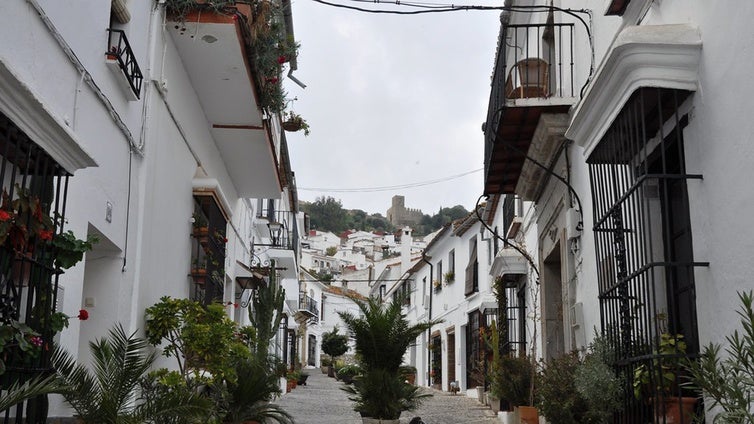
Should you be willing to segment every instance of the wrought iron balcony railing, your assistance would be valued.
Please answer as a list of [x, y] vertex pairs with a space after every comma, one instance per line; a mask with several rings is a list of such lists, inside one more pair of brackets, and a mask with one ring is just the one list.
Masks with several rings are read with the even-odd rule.
[[498, 51], [494, 70], [485, 131], [486, 140], [495, 140], [502, 114], [507, 102], [512, 100], [537, 99], [570, 98], [576, 97], [580, 88], [575, 78], [574, 59], [574, 39], [575, 27], [573, 23], [547, 23], [543, 24], [505, 25], [501, 28]]
[[318, 302], [309, 296], [304, 293], [300, 293], [299, 300], [298, 311], [303, 312], [313, 317], [318, 317], [319, 315]]
[[143, 81], [143, 75], [140, 69], [133, 51], [123, 30], [108, 29], [108, 51], [105, 53], [108, 60], [116, 60], [136, 98], [139, 98]]
[[263, 218], [267, 220], [267, 226], [269, 230], [269, 243], [254, 243], [255, 246], [266, 246], [272, 248], [291, 250], [297, 251], [297, 247], [299, 235], [294, 213], [287, 211], [276, 211], [273, 209], [264, 209], [258, 214], [258, 218]]

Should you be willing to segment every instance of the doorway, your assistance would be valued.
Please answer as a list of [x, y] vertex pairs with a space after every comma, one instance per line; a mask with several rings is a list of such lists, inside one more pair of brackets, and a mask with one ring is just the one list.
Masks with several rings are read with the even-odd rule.
[[565, 351], [564, 325], [563, 318], [563, 293], [561, 257], [561, 246], [559, 241], [553, 248], [550, 253], [545, 259], [543, 269], [542, 293], [543, 329], [544, 343], [543, 352], [544, 356], [548, 361], [563, 355]]

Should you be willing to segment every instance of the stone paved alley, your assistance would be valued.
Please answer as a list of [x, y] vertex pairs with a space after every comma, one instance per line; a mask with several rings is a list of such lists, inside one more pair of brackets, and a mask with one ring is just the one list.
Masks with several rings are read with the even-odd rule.
[[[358, 413], [353, 411], [352, 402], [348, 400], [346, 393], [341, 390], [342, 383], [321, 373], [318, 369], [306, 370], [310, 374], [306, 386], [299, 386], [291, 392], [286, 394], [277, 402], [287, 411], [292, 414], [297, 424], [360, 424], [361, 420]], [[420, 416], [426, 424], [478, 424], [498, 422], [490, 409], [482, 405], [475, 400], [461, 395], [455, 396], [432, 389], [434, 396], [428, 399], [418, 410], [411, 412], [404, 412], [400, 420], [401, 424], [407, 424], [414, 416]]]

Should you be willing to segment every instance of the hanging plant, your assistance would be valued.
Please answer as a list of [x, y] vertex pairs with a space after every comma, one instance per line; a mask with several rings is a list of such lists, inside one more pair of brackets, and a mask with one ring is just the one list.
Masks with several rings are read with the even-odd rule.
[[283, 129], [290, 132], [296, 132], [302, 130], [304, 131], [304, 135], [307, 136], [310, 134], [310, 128], [307, 122], [299, 115], [294, 112], [290, 111], [285, 113], [285, 119], [282, 123]]

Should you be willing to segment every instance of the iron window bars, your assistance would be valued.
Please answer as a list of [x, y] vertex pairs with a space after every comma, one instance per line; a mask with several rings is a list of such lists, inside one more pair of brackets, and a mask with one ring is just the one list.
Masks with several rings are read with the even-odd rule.
[[191, 276], [193, 280], [192, 298], [205, 305], [223, 301], [225, 281], [226, 235], [227, 222], [222, 212], [212, 196], [205, 196], [195, 195], [195, 215], [202, 217], [203, 221], [207, 223], [206, 234], [198, 234], [194, 231], [195, 242], [193, 247]]
[[[3, 358], [7, 370], [0, 376], [0, 389], [5, 390], [15, 382], [23, 383], [36, 376], [52, 373], [50, 362], [54, 335], [50, 316], [56, 311], [60, 271], [53, 268], [51, 246], [30, 231], [31, 213], [19, 214], [14, 219], [26, 221], [17, 224], [19, 229], [22, 224], [28, 231], [21, 241], [18, 234], [6, 226], [7, 237], [0, 247], [0, 325], [6, 325], [14, 321], [26, 324], [40, 335], [41, 343], [38, 355], [32, 355], [10, 342], [4, 346]], [[65, 221], [65, 209], [69, 174], [7, 117], [0, 112], [0, 185], [3, 195], [2, 206], [6, 215], [11, 201], [25, 197], [29, 199], [38, 199], [43, 213], [56, 220], [55, 231], [62, 234]], [[4, 412], [4, 423], [36, 422], [46, 418], [46, 407], [34, 402], [46, 403], [46, 397], [23, 402]]]
[[[672, 363], [675, 368], [683, 359], [698, 353], [698, 345], [693, 268], [708, 264], [694, 261], [686, 184], [688, 179], [700, 179], [701, 175], [687, 173], [684, 160], [683, 130], [688, 118], [681, 115], [680, 108], [690, 92], [657, 88], [641, 88], [634, 93], [588, 159], [594, 218], [594, 228], [602, 331], [615, 351], [616, 371], [624, 381], [624, 409], [616, 414], [617, 422], [665, 422], [662, 403], [663, 398], [678, 399], [687, 392], [681, 388], [678, 373], [671, 385], [672, 391], [659, 391], [643, 396], [652, 398], [636, 399], [632, 386], [635, 371], [640, 367], [649, 371], [649, 391], [660, 385], [664, 370], [662, 364]], [[686, 352], [660, 352], [660, 342], [662, 333], [672, 335], [683, 335], [688, 347]]]
[[140, 69], [133, 51], [123, 30], [112, 29], [108, 29], [108, 50], [105, 54], [107, 59], [117, 61], [119, 66], [126, 78], [131, 89], [137, 98], [139, 98], [143, 81], [143, 75]]

